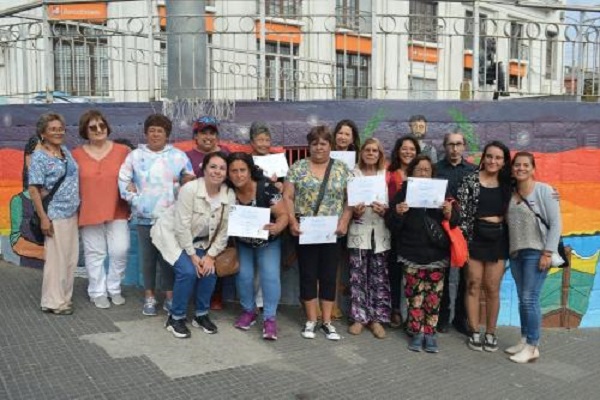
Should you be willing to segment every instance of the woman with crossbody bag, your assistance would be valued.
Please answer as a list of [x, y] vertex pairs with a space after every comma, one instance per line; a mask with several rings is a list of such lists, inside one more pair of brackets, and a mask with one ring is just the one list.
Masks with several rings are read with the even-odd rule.
[[41, 300], [41, 311], [57, 315], [68, 315], [73, 314], [72, 299], [74, 276], [79, 256], [78, 223], [77, 213], [80, 203], [78, 165], [64, 145], [65, 137], [65, 120], [60, 114], [48, 113], [41, 116], [37, 124], [38, 134], [41, 138], [41, 148], [33, 152], [29, 169], [29, 192], [40, 222], [40, 227], [44, 237], [45, 256]]
[[[347, 180], [350, 174], [348, 167], [342, 162], [331, 158], [330, 154], [333, 144], [333, 136], [328, 126], [315, 126], [307, 136], [310, 153], [309, 158], [297, 161], [289, 170], [284, 185], [284, 198], [290, 221], [290, 233], [296, 237], [301, 236], [300, 221], [301, 217], [318, 216], [338, 216], [336, 234], [345, 236], [352, 212], [349, 208], [345, 209]], [[305, 339], [315, 339], [317, 327], [318, 301], [320, 300], [322, 315], [321, 330], [328, 340], [340, 340], [340, 336], [331, 322], [336, 290], [336, 276], [341, 252], [340, 245], [335, 243], [302, 244], [297, 246], [300, 277], [300, 296], [305, 308], [307, 320], [301, 334]]]
[[540, 296], [548, 271], [552, 265], [553, 255], [557, 255], [561, 232], [561, 219], [559, 202], [551, 186], [534, 180], [535, 162], [533, 154], [526, 152], [519, 152], [513, 157], [512, 172], [517, 184], [509, 205], [507, 215], [510, 251], [510, 268], [516, 284], [519, 301], [519, 312], [521, 323], [521, 338], [517, 344], [506, 349], [506, 353], [511, 354], [510, 360], [517, 363], [535, 362], [540, 356], [539, 345], [542, 317], [541, 313]]

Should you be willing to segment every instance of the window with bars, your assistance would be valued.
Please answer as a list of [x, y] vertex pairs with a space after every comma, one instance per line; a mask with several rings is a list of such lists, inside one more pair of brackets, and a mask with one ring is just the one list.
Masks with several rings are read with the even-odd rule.
[[428, 79], [417, 77], [409, 76], [409, 98], [417, 100], [433, 100], [437, 98], [437, 94], [438, 90], [437, 85], [437, 80], [433, 79]]
[[[298, 100], [298, 63], [297, 58], [299, 49], [298, 45], [288, 43], [274, 42], [266, 42], [265, 47], [266, 56], [265, 59], [266, 66], [265, 75], [266, 99], [277, 101], [291, 101]], [[260, 66], [260, 55], [256, 55], [259, 66]], [[258, 74], [260, 80], [261, 74]]]
[[360, 16], [360, 0], [336, 0], [336, 21], [338, 27], [356, 30], [359, 29], [360, 25], [359, 14]]
[[[464, 49], [469, 50], [474, 50], [474, 19], [472, 11], [466, 11], [465, 29], [464, 44]], [[480, 13], [479, 47], [480, 54], [485, 54], [485, 35], [486, 31], [487, 15]]]
[[265, 15], [272, 17], [297, 18], [301, 14], [302, 8], [302, 0], [265, 0]]
[[370, 93], [371, 84], [370, 77], [371, 59], [370, 55], [360, 54], [352, 54], [341, 52], [336, 53], [336, 99], [368, 98]]
[[527, 60], [526, 44], [523, 38], [523, 24], [516, 22], [511, 22], [510, 31], [510, 42], [509, 55], [510, 59], [521, 60]]
[[94, 35], [94, 28], [86, 28], [85, 32], [79, 31], [77, 27], [57, 24], [51, 28], [55, 36], [53, 41], [54, 59], [54, 79], [55, 89], [62, 91], [74, 96], [109, 96], [109, 68], [107, 40], [99, 35]]
[[437, 1], [431, 0], [410, 0], [409, 7], [409, 27], [412, 40], [428, 42], [437, 42]]

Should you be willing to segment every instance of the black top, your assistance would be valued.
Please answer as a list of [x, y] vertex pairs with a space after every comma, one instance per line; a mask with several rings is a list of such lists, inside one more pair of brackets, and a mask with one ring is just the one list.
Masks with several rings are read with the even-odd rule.
[[503, 201], [503, 195], [501, 187], [489, 188], [482, 186], [480, 188], [479, 205], [477, 215], [478, 218], [488, 217], [495, 216], [500, 216], [504, 215], [505, 209]]
[[[266, 179], [262, 179], [257, 182], [256, 197], [250, 202], [245, 204], [237, 201], [238, 204], [246, 206], [269, 208], [282, 200], [282, 195], [277, 188]], [[239, 237], [236, 239], [250, 245], [253, 247], [262, 247], [268, 244], [268, 242], [276, 239], [276, 237], [269, 235], [269, 239], [265, 240], [256, 238]], [[273, 214], [271, 214], [270, 222], [275, 223], [275, 218]]]
[[448, 179], [448, 193], [454, 198], [456, 198], [459, 187], [463, 177], [477, 169], [475, 165], [464, 160], [464, 157], [460, 163], [455, 166], [450, 163], [445, 157], [436, 164], [436, 178], [444, 179]]
[[[407, 259], [418, 264], [425, 265], [437, 261], [442, 260], [449, 257], [449, 249], [442, 249], [435, 245], [429, 234], [425, 224], [425, 216], [427, 215], [432, 218], [441, 223], [444, 217], [441, 209], [410, 208], [407, 212], [402, 215], [398, 215], [395, 210], [396, 205], [404, 201], [406, 197], [407, 186], [407, 182], [404, 181], [401, 189], [396, 195], [392, 201], [388, 210], [385, 215], [385, 222], [391, 232], [394, 239], [394, 246], [397, 253]], [[449, 222], [451, 227], [457, 226], [459, 222], [459, 211], [454, 209]]]

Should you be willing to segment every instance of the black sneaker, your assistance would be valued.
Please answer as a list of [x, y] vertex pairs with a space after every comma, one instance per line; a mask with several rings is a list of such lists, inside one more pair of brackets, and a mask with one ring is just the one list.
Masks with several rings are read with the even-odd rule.
[[185, 319], [176, 320], [171, 316], [169, 316], [166, 322], [165, 326], [168, 331], [172, 333], [174, 337], [183, 339], [184, 338], [190, 338], [191, 334], [185, 323]]
[[480, 333], [472, 333], [470, 337], [468, 338], [467, 343], [468, 347], [472, 350], [477, 351], [482, 351], [483, 349]]
[[498, 340], [496, 335], [494, 334], [486, 333], [485, 336], [483, 347], [484, 350], [490, 352], [496, 352], [498, 349]]
[[197, 328], [201, 328], [205, 333], [209, 334], [213, 334], [217, 333], [218, 329], [216, 325], [211, 321], [207, 313], [206, 315], [196, 316], [193, 320], [192, 325]]

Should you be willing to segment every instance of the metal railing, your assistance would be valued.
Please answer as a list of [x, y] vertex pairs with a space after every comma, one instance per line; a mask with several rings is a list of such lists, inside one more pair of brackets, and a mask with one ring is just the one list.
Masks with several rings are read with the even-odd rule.
[[[508, 99], [532, 97], [597, 99], [600, 76], [600, 28], [594, 24], [564, 23], [550, 18], [546, 21], [503, 20], [487, 17], [480, 21], [478, 49], [474, 50], [473, 16], [452, 17], [387, 14], [340, 14], [339, 10], [332, 14], [298, 15], [292, 19], [213, 13], [180, 18], [206, 18], [206, 31], [181, 33], [177, 35], [207, 35], [206, 92], [211, 99], [289, 101], [361, 97], [383, 99]], [[60, 101], [143, 101], [166, 98], [169, 68], [190, 69], [195, 65], [168, 65], [166, 41], [180, 39], [164, 30], [164, 19], [157, 15], [153, 17], [110, 18], [100, 23], [70, 21], [50, 22], [47, 26], [43, 20], [0, 19], [0, 103]], [[473, 64], [479, 64], [479, 70], [473, 71]], [[479, 63], [472, 59], [479, 53]], [[472, 85], [477, 75], [478, 85]]]

